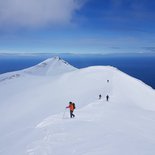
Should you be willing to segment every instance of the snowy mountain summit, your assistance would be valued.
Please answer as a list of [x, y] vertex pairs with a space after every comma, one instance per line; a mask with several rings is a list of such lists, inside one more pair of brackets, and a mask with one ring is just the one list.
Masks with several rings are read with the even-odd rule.
[[7, 81], [5, 80], [10, 80], [18, 78], [28, 74], [30, 75], [45, 76], [53, 76], [58, 75], [72, 71], [76, 70], [78, 68], [76, 68], [72, 66], [67, 62], [60, 58], [61, 57], [55, 56], [57, 57], [50, 58], [32, 67], [18, 71], [16, 71], [8, 73], [2, 74], [0, 77], [0, 82]]
[[[30, 68], [15, 72], [0, 75], [0, 79], [6, 82], [0, 82], [0, 141], [0, 155], [73, 155], [155, 155], [155, 90], [150, 87], [141, 81], [126, 74], [111, 66], [93, 66], [81, 69], [77, 69], [58, 57], [54, 57]], [[69, 109], [66, 109], [70, 101], [74, 102], [76, 104], [76, 108], [74, 112], [75, 118], [69, 118]], [[109, 101], [105, 100], [107, 95], [109, 95]], [[99, 100], [100, 93], [101, 95]]]
[[25, 70], [23, 70], [27, 73], [29, 73], [35, 75], [50, 75], [48, 76], [60, 74], [76, 70], [76, 68], [72, 66], [67, 62], [60, 58], [61, 57], [55, 56], [57, 57], [50, 58], [33, 67], [29, 68]]

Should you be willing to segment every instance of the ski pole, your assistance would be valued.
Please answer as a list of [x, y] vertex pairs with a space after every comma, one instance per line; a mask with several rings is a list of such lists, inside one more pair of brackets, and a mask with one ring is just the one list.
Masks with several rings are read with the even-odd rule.
[[65, 115], [66, 109], [66, 107], [63, 114], [63, 120]]

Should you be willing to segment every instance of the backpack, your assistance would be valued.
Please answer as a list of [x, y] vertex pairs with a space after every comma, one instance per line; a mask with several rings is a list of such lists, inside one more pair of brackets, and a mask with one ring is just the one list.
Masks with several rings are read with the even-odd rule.
[[75, 103], [72, 103], [73, 105], [74, 110], [76, 107], [75, 108]]

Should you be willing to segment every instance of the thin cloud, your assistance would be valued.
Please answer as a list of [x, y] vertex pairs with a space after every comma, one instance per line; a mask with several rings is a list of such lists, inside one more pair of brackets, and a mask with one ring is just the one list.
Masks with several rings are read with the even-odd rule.
[[12, 27], [10, 26], [17, 27], [40, 27], [50, 25], [63, 25], [70, 24], [72, 19], [75, 12], [76, 11], [81, 8], [82, 4], [81, 0], [3, 0], [5, 1], [0, 1], [0, 27], [1, 29], [5, 27], [5, 26]]
[[155, 47], [142, 47], [143, 49], [151, 52], [155, 52]]

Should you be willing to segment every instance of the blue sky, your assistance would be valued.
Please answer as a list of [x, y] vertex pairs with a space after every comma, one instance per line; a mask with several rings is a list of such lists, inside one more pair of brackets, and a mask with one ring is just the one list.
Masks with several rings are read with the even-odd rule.
[[50, 52], [55, 53], [127, 53], [139, 53], [143, 52], [148, 53], [155, 53], [155, 0], [7, 0], [0, 2], [0, 53], [16, 53], [20, 52], [24, 53], [27, 52], [46, 53]]

